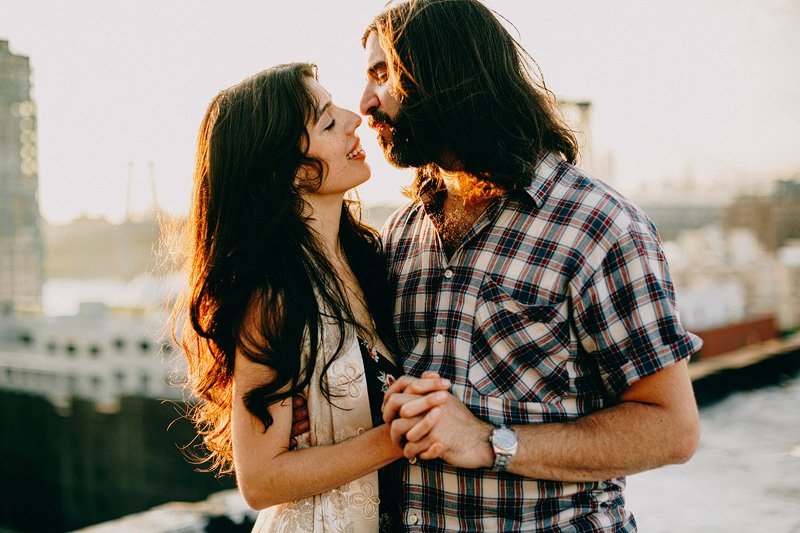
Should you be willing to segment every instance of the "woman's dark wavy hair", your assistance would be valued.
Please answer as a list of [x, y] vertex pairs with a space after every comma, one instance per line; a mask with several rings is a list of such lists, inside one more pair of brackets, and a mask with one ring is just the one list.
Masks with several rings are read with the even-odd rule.
[[[310, 382], [322, 336], [321, 317], [333, 318], [339, 327], [338, 355], [351, 328], [359, 331], [341, 284], [322, 249], [320, 239], [310, 227], [302, 192], [319, 187], [325, 171], [324, 162], [308, 156], [307, 124], [317, 119], [318, 104], [308, 90], [307, 79], [316, 79], [315, 65], [296, 63], [272, 67], [218, 94], [209, 106], [199, 130], [191, 214], [187, 227], [189, 289], [176, 311], [176, 333], [187, 356], [191, 390], [200, 401], [190, 412], [207, 449], [197, 457], [222, 474], [233, 471], [231, 435], [232, 378], [236, 351], [274, 371], [275, 380], [245, 393], [245, 407], [263, 423], [265, 431], [273, 423], [267, 407], [302, 391]], [[339, 233], [342, 250], [360, 283], [380, 337], [391, 348], [395, 347], [390, 319], [392, 299], [387, 297], [379, 237], [375, 231], [359, 222], [354, 201], [343, 204]], [[299, 183], [296, 176], [310, 174], [311, 178]], [[309, 357], [305, 366], [301, 366], [306, 349]], [[329, 394], [323, 378], [320, 387]]]
[[[579, 149], [574, 133], [558, 118], [554, 95], [534, 76], [531, 66], [537, 64], [485, 5], [476, 0], [409, 0], [392, 5], [376, 17], [367, 28], [362, 39], [363, 46], [373, 31], [386, 55], [389, 68], [396, 74], [398, 94], [403, 112], [409, 120], [414, 144], [424, 160], [449, 170], [463, 170], [502, 189], [510, 190], [529, 184], [540, 151], [550, 150], [560, 153], [570, 162], [576, 162]], [[430, 173], [422, 168], [409, 192], [417, 197], [419, 185]], [[452, 169], [453, 160], [460, 165]]]

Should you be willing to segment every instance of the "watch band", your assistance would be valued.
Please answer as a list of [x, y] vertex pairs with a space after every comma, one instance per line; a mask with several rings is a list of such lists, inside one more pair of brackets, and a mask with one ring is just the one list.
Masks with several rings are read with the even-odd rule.
[[497, 471], [504, 471], [507, 469], [508, 465], [513, 457], [511, 454], [496, 454], [492, 470]]

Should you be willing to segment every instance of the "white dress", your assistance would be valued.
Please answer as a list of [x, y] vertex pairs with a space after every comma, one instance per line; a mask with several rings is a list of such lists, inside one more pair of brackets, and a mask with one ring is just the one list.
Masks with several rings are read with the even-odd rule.
[[[344, 344], [343, 351], [327, 371], [328, 382], [332, 400], [338, 407], [333, 406], [323, 395], [320, 389], [319, 378], [325, 364], [333, 356], [339, 335], [337, 326], [326, 322], [321, 333], [321, 345], [312, 377], [306, 394], [311, 431], [298, 438], [297, 448], [338, 443], [363, 433], [372, 427], [370, 408], [363, 362], [356, 335], [350, 333]], [[252, 532], [340, 532], [365, 533], [378, 531], [379, 519], [379, 504], [378, 475], [376, 471], [329, 491], [303, 499], [274, 506], [261, 511]]]

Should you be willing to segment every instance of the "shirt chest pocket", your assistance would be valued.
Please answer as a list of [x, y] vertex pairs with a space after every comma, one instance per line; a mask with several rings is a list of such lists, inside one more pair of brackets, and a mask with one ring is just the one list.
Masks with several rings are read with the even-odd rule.
[[472, 346], [468, 368], [468, 379], [477, 392], [486, 396], [500, 397], [521, 401], [547, 403], [557, 401], [567, 395], [574, 381], [574, 362], [570, 356], [572, 343], [568, 318], [568, 301], [539, 305], [525, 305], [511, 296], [491, 278], [487, 276], [483, 281], [477, 300], [474, 317]]

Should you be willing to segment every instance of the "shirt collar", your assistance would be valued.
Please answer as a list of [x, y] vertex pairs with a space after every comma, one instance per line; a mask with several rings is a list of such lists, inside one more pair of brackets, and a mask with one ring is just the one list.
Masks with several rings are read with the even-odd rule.
[[529, 184], [524, 189], [528, 195], [532, 198], [537, 208], [541, 208], [550, 191], [561, 168], [564, 162], [563, 158], [555, 152], [549, 151], [543, 151], [539, 153], [533, 175]]
[[[556, 152], [544, 150], [538, 154], [531, 182], [522, 189], [533, 199], [537, 208], [541, 208], [552, 187], [564, 161], [563, 157]], [[440, 180], [429, 178], [420, 185], [419, 195], [420, 200], [428, 214], [438, 213], [441, 208], [444, 197], [444, 189]]]
[[446, 190], [440, 180], [430, 177], [420, 185], [419, 192], [419, 197], [423, 207], [427, 214], [432, 217], [437, 215], [441, 211], [443, 204]]

